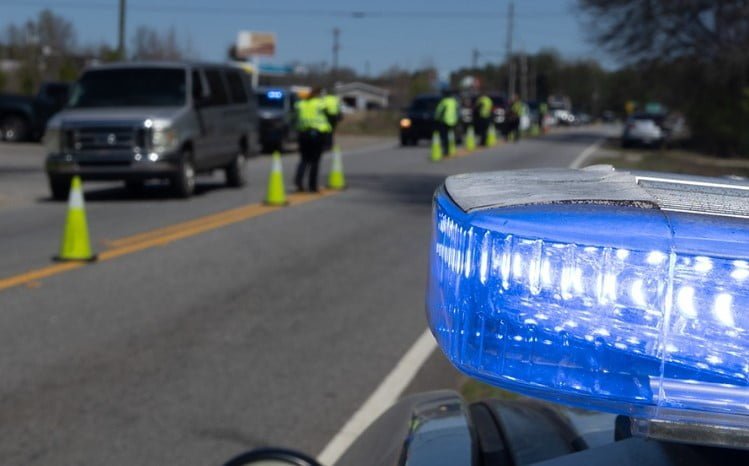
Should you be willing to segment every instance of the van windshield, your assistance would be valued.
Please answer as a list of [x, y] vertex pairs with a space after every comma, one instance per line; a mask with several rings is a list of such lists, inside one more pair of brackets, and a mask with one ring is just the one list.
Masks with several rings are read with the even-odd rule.
[[168, 68], [124, 68], [118, 69], [94, 70], [85, 73], [74, 87], [69, 104], [72, 108], [115, 107], [133, 107], [138, 106], [149, 107], [182, 106], [186, 101], [186, 73], [184, 69]]

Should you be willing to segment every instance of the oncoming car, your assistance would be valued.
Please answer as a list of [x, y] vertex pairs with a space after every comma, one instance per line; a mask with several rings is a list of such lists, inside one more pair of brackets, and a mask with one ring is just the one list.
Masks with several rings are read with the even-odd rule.
[[177, 197], [188, 197], [194, 192], [196, 173], [218, 169], [225, 170], [227, 185], [242, 186], [246, 181], [245, 164], [247, 156], [257, 150], [258, 142], [255, 103], [247, 75], [236, 67], [225, 65], [170, 62], [133, 62], [108, 65], [87, 69], [74, 86], [68, 106], [49, 121], [44, 139], [47, 154], [46, 169], [52, 197], [61, 200], [67, 195], [71, 178], [76, 175], [85, 180], [123, 180], [129, 188], [138, 188], [148, 179], [168, 179]]
[[663, 125], [666, 115], [650, 113], [636, 113], [629, 117], [625, 124], [621, 139], [622, 146], [627, 147], [635, 145], [656, 146], [662, 145], [666, 141], [667, 133]]

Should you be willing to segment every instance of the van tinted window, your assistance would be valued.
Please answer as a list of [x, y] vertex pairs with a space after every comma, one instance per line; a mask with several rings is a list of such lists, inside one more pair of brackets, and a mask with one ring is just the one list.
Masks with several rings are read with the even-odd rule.
[[155, 106], [156, 107], [184, 105], [186, 98], [186, 73], [184, 69], [178, 68], [134, 67], [122, 67], [87, 71], [76, 84], [69, 105], [74, 108]]
[[229, 89], [232, 103], [248, 103], [248, 96], [244, 81], [238, 70], [227, 70], [225, 74]]
[[210, 95], [208, 101], [208, 105], [216, 106], [219, 105], [226, 105], [229, 101], [223, 79], [221, 73], [218, 69], [207, 69], [205, 72], [205, 76], [208, 84]]

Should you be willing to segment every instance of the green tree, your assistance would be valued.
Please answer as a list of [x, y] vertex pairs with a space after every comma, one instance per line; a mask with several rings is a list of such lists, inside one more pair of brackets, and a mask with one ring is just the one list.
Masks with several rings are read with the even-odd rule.
[[749, 3], [745, 0], [578, 0], [579, 7], [589, 18], [588, 29], [593, 40], [625, 63], [629, 63], [647, 79], [639, 88], [640, 94], [632, 93], [629, 98], [640, 98], [643, 94], [662, 93], [672, 106], [684, 109], [688, 116], [695, 143], [707, 150], [723, 155], [741, 153], [749, 156], [749, 145], [745, 136], [749, 115], [743, 103], [743, 92], [749, 85]]

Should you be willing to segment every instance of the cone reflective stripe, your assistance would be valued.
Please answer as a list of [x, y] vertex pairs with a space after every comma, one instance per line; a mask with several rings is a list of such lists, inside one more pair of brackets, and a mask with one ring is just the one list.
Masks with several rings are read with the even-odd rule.
[[281, 206], [288, 205], [284, 184], [282, 165], [280, 153], [276, 150], [272, 156], [272, 162], [269, 177], [266, 196], [264, 202], [266, 205]]
[[433, 133], [431, 148], [431, 154], [430, 159], [433, 163], [441, 160], [443, 155], [442, 152], [442, 148], [439, 134], [436, 130]]
[[476, 147], [475, 136], [475, 134], [474, 129], [472, 125], [469, 125], [467, 131], [465, 139], [465, 146], [466, 150], [470, 151], [474, 151]]
[[495, 127], [493, 123], [491, 123], [487, 131], [486, 141], [486, 145], [489, 147], [494, 147], [497, 143], [497, 136]]
[[70, 191], [67, 216], [60, 248], [59, 255], [55, 257], [56, 260], [65, 261], [91, 261], [96, 259], [96, 255], [92, 252], [86, 218], [81, 179], [77, 176], [72, 178]]
[[455, 133], [452, 129], [448, 131], [448, 156], [452, 156], [455, 155], [456, 151], [456, 142]]
[[328, 178], [328, 188], [338, 190], [344, 189], [346, 186], [343, 168], [342, 155], [339, 146], [335, 145], [333, 149], [332, 156], [331, 170], [330, 170]]

